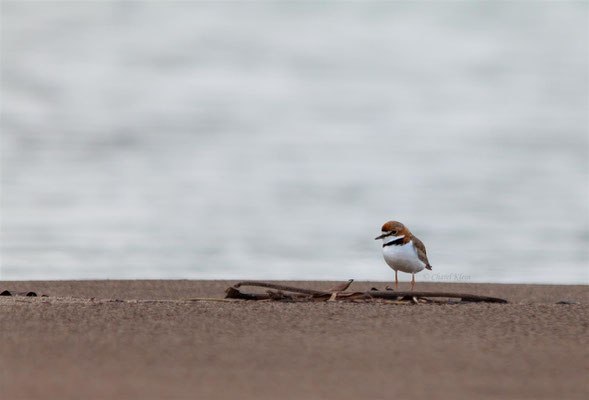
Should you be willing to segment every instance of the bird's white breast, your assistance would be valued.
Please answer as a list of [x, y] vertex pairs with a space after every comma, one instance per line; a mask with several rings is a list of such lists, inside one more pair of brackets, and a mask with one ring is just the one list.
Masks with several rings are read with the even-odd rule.
[[383, 247], [383, 255], [386, 262], [392, 269], [408, 273], [415, 273], [425, 269], [425, 264], [418, 257], [416, 252], [411, 242], [403, 245], [391, 245]]

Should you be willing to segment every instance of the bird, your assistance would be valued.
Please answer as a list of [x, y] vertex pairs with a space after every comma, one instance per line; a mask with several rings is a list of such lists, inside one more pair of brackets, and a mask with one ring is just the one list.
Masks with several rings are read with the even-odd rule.
[[412, 291], [415, 285], [415, 274], [425, 269], [433, 270], [428, 260], [425, 246], [422, 241], [412, 234], [408, 228], [403, 223], [396, 221], [388, 221], [382, 226], [381, 231], [382, 234], [375, 238], [375, 240], [382, 239], [382, 249], [384, 260], [395, 272], [395, 290], [398, 286], [398, 280], [397, 273], [400, 271], [412, 274], [411, 289]]

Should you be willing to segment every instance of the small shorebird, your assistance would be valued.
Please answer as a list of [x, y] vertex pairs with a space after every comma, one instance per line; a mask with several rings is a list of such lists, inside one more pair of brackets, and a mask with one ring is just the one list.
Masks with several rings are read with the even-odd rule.
[[391, 268], [395, 270], [395, 289], [397, 289], [398, 283], [397, 272], [400, 271], [412, 274], [411, 290], [413, 290], [415, 283], [415, 274], [421, 271], [425, 268], [431, 271], [432, 267], [428, 261], [424, 244], [416, 237], [412, 234], [406, 226], [399, 222], [395, 221], [388, 221], [381, 228], [382, 234], [374, 239], [376, 240], [383, 239], [383, 256], [385, 261]]

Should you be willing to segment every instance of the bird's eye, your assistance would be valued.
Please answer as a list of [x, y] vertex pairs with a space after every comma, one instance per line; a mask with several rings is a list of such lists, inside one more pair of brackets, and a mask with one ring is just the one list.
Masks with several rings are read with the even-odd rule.
[[396, 235], [397, 233], [397, 231], [392, 231], [390, 232], [392, 235]]

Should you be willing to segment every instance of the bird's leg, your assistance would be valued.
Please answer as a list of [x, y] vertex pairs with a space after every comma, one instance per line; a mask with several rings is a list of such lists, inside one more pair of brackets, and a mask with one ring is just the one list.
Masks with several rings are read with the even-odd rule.
[[411, 288], [412, 291], [414, 289], [415, 281], [414, 272], [412, 275]]
[[395, 290], [399, 289], [398, 288], [398, 279], [397, 272], [395, 269]]

